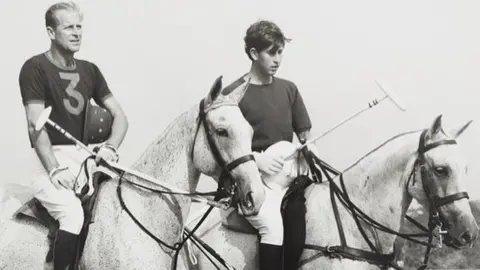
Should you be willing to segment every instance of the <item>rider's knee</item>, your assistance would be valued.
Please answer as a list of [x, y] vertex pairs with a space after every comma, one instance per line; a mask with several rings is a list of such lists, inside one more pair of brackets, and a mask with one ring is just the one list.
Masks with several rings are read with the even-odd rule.
[[283, 226], [282, 222], [278, 223], [272, 223], [274, 222], [267, 224], [266, 226], [262, 226], [258, 231], [260, 235], [260, 242], [266, 244], [276, 245], [280, 246], [283, 245], [283, 241], [284, 233]]
[[273, 210], [273, 211], [262, 212], [263, 216], [252, 222], [255, 228], [256, 227], [260, 236], [260, 242], [273, 245], [282, 245], [283, 243], [284, 229], [282, 216], [280, 211], [278, 209], [277, 211]]
[[59, 229], [78, 235], [81, 231], [84, 221], [84, 214], [83, 209], [79, 200], [75, 201], [75, 203], [71, 203], [67, 208], [66, 206], [64, 213], [58, 218], [59, 224]]

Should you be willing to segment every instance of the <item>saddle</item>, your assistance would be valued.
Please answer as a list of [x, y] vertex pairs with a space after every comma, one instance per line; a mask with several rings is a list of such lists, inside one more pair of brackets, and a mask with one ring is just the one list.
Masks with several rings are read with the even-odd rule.
[[[259, 232], [248, 222], [248, 220], [238, 212], [236, 208], [232, 207], [226, 210], [220, 209], [220, 213], [222, 221], [222, 225], [226, 228], [233, 231], [248, 234], [255, 235]], [[299, 196], [303, 196], [305, 190], [313, 181], [309, 176], [305, 175], [301, 175], [296, 178], [284, 196], [281, 205], [281, 211], [283, 216], [288, 205], [296, 198]]]
[[[290, 158], [284, 163], [284, 167], [282, 171], [275, 175], [262, 175], [262, 180], [267, 187], [271, 183], [275, 183], [284, 188], [289, 187], [282, 201], [281, 207], [282, 215], [293, 196], [303, 195], [303, 191], [311, 182], [321, 182], [321, 179], [317, 179], [317, 175], [321, 176], [320, 172], [316, 168], [310, 153], [305, 148], [302, 152], [303, 157], [299, 155], [295, 158]], [[242, 233], [251, 234], [256, 234], [257, 232], [255, 228], [237, 211], [237, 209], [232, 207], [226, 210], [220, 210], [221, 217], [223, 226], [230, 230]], [[273, 156], [289, 156], [295, 149], [295, 145], [286, 141], [280, 141], [269, 147], [264, 153], [275, 155]], [[313, 179], [308, 176], [311, 175]]]
[[[84, 216], [84, 223], [77, 242], [76, 253], [76, 266], [83, 253], [83, 250], [88, 233], [89, 225], [94, 222], [93, 209], [94, 208], [99, 188], [103, 183], [111, 179], [110, 175], [102, 171], [97, 171], [92, 174], [91, 186], [87, 185], [87, 184], [83, 187], [82, 192], [83, 197], [81, 197], [82, 205]], [[22, 215], [31, 217], [37, 220], [49, 230], [47, 237], [50, 243], [50, 248], [46, 256], [46, 263], [51, 262], [53, 258], [53, 245], [59, 225], [58, 221], [54, 220], [54, 219], [36, 198], [33, 198], [18, 209], [12, 216], [15, 217]]]
[[[284, 233], [283, 252], [285, 270], [296, 269], [305, 244], [306, 232], [306, 220], [305, 222], [306, 209], [304, 191], [311, 184], [315, 182], [322, 182], [322, 175], [320, 171], [317, 167], [312, 156], [315, 154], [305, 149], [302, 152], [304, 160], [297, 159], [296, 162], [291, 163], [281, 172], [277, 176], [261, 177], [267, 186], [269, 182], [274, 182], [282, 186], [288, 186], [288, 189], [281, 202], [281, 212], [283, 220]], [[258, 235], [258, 231], [249, 223], [247, 219], [243, 216], [234, 208], [226, 210], [220, 210], [222, 225], [226, 228], [233, 231], [247, 234]], [[282, 142], [277, 145], [274, 145], [266, 151], [278, 152], [282, 152], [286, 149], [291, 149], [293, 145]], [[291, 172], [297, 171], [296, 175]]]

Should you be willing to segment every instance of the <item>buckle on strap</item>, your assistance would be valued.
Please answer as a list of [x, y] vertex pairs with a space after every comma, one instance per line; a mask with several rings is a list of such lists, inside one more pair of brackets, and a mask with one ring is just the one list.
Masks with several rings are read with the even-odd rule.
[[329, 245], [325, 247], [316, 246], [307, 244], [305, 247], [310, 249], [323, 251], [327, 255], [331, 257], [340, 259], [347, 258], [357, 260], [361, 260], [370, 262], [376, 264], [384, 265], [388, 264], [393, 261], [395, 257], [394, 253], [386, 254], [381, 254], [362, 250], [346, 246], [333, 246]]

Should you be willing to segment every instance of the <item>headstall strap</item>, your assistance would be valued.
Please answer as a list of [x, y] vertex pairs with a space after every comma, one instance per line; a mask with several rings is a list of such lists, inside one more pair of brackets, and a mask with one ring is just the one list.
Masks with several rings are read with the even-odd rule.
[[[432, 238], [437, 235], [443, 242], [442, 235], [446, 233], [442, 228], [439, 212], [437, 208], [441, 206], [463, 198], [468, 198], [467, 192], [461, 192], [443, 197], [432, 196], [427, 184], [428, 176], [428, 166], [425, 155], [426, 152], [441, 145], [456, 144], [456, 141], [452, 139], [439, 141], [427, 144], [426, 145], [428, 128], [421, 133], [417, 151], [418, 155], [407, 183], [407, 187], [411, 177], [415, 182], [415, 172], [417, 165], [420, 169], [423, 188], [430, 205], [428, 229], [407, 215], [406, 218], [418, 227], [426, 232], [421, 234], [405, 234], [394, 231], [380, 224], [369, 217], [350, 201], [343, 183], [343, 175], [337, 171], [330, 171], [335, 175], [339, 175], [340, 184], [342, 185], [343, 193], [326, 171], [328, 170], [325, 162], [316, 157], [315, 160], [330, 182], [330, 193], [334, 215], [337, 207], [333, 197], [338, 197], [345, 206], [352, 213], [354, 217], [359, 218], [371, 226], [382, 231], [399, 236], [413, 242], [424, 245], [427, 249], [423, 264], [417, 269], [425, 269], [428, 263], [429, 255], [431, 248], [435, 247], [432, 243]], [[393, 261], [392, 254], [382, 254], [377, 251], [372, 252], [356, 250], [347, 246], [344, 240], [343, 229], [338, 215], [334, 216], [339, 230], [339, 236], [342, 241], [341, 246], [329, 247], [324, 247], [306, 244], [304, 248], [322, 251], [330, 256], [334, 253], [346, 257], [350, 257], [357, 260], [365, 260], [375, 264], [389, 265], [395, 268], [399, 268]], [[429, 238], [427, 243], [415, 239], [412, 237], [427, 237]], [[362, 233], [363, 230], [357, 221], [357, 226]], [[369, 242], [369, 239], [363, 234], [365, 241]]]

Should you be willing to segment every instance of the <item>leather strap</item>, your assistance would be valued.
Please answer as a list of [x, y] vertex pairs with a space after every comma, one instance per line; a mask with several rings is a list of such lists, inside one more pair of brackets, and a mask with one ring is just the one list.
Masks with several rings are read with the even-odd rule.
[[459, 200], [465, 198], [469, 199], [468, 193], [466, 192], [460, 192], [458, 193], [457, 193], [443, 197], [434, 196], [433, 198], [435, 207], [439, 207], [447, 204], [452, 202], [456, 200]]
[[329, 246], [325, 247], [317, 246], [306, 244], [305, 247], [306, 248], [323, 252], [326, 256], [336, 257], [338, 256], [355, 260], [366, 261], [377, 264], [385, 265], [390, 263], [395, 257], [394, 253], [387, 254], [383, 254], [366, 251], [346, 246]]
[[238, 158], [230, 163], [226, 166], [227, 170], [231, 171], [232, 170], [238, 166], [246, 162], [251, 161], [255, 161], [253, 154], [249, 154]]

